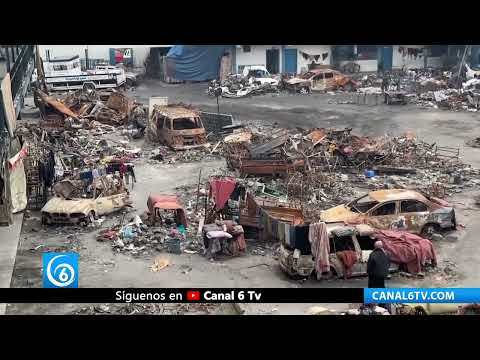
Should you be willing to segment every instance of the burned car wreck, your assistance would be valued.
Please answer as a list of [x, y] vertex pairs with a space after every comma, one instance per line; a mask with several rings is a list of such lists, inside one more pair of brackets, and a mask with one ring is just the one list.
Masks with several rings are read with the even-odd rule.
[[282, 242], [280, 249], [279, 263], [282, 270], [292, 277], [308, 277], [315, 272], [318, 280], [339, 277], [347, 278], [367, 275], [367, 266], [369, 257], [374, 248], [375, 241], [381, 240], [390, 258], [390, 272], [405, 271], [414, 274], [420, 273], [428, 266], [435, 267], [437, 263], [436, 254], [431, 241], [405, 231], [377, 230], [367, 225], [363, 224], [352, 226], [347, 226], [340, 224], [327, 224], [328, 243], [328, 257], [326, 261], [327, 267], [326, 271], [318, 271], [317, 263], [321, 260], [315, 258], [310, 249]]
[[306, 94], [315, 91], [327, 91], [338, 90], [353, 91], [360, 85], [356, 81], [338, 71], [329, 69], [312, 69], [306, 73], [290, 79], [283, 79], [281, 87], [286, 89]]
[[206, 144], [206, 132], [199, 112], [192, 108], [181, 104], [173, 104], [164, 106], [154, 105], [150, 121], [150, 127], [155, 139], [169, 146], [175, 150], [183, 150], [201, 147]]
[[389, 190], [380, 190], [371, 192], [346, 204], [340, 205], [321, 212], [320, 219], [328, 223], [340, 222], [349, 223], [366, 223], [378, 229], [386, 230], [390, 229], [407, 230], [413, 233], [420, 234], [427, 236], [434, 231], [445, 229], [456, 228], [455, 211], [445, 201], [432, 197], [428, 198], [420, 193], [411, 190], [395, 189]]
[[89, 186], [82, 180], [64, 180], [59, 182], [54, 185], [54, 191], [56, 195], [47, 202], [41, 210], [43, 224], [51, 224], [55, 223], [64, 224], [80, 223], [86, 225], [93, 222], [97, 217], [112, 213], [132, 204], [132, 202], [129, 197], [129, 193], [124, 187], [123, 180], [115, 175], [107, 175], [96, 178]]

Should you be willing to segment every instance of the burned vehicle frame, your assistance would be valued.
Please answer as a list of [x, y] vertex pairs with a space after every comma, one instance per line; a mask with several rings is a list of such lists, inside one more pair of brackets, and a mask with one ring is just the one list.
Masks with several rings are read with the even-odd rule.
[[201, 147], [206, 144], [206, 131], [203, 125], [200, 113], [192, 108], [179, 104], [173, 104], [164, 106], [154, 105], [151, 120], [155, 138], [161, 142], [169, 146], [175, 150], [183, 150]]
[[322, 211], [320, 215], [320, 219], [328, 223], [340, 222], [351, 223], [365, 223], [377, 229], [389, 230], [387, 229], [407, 230], [413, 233], [420, 234], [425, 237], [429, 237], [434, 232], [440, 231], [442, 229], [455, 229], [456, 225], [455, 210], [444, 201], [433, 197], [428, 198], [420, 193], [412, 190], [395, 189], [374, 191], [360, 197], [346, 204], [341, 205]]
[[287, 79], [282, 80], [282, 87], [288, 90], [305, 94], [315, 91], [330, 91], [339, 89], [347, 91], [355, 90], [360, 85], [356, 81], [338, 71], [330, 69], [313, 69], [295, 78]]
[[95, 218], [118, 211], [132, 204], [129, 194], [121, 185], [116, 188], [112, 180], [101, 177], [96, 179], [93, 184], [91, 193], [86, 198], [74, 196], [70, 197], [70, 193], [73, 194], [75, 188], [82, 185], [82, 180], [65, 180], [54, 185], [54, 190], [58, 195], [49, 200], [41, 210], [42, 218], [42, 224], [74, 224], [78, 223], [86, 225], [94, 221]]

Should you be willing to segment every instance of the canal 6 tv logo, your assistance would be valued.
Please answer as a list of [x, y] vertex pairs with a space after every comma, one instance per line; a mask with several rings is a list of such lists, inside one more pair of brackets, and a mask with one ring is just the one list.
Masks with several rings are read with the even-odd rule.
[[64, 253], [48, 252], [43, 254], [43, 288], [78, 288], [78, 254], [71, 252]]

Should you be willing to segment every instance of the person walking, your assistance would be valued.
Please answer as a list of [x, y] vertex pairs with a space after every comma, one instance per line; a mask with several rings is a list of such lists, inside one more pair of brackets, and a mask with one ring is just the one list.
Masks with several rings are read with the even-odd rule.
[[388, 256], [383, 248], [383, 243], [380, 241], [376, 241], [374, 245], [374, 249], [370, 255], [367, 263], [368, 285], [369, 288], [385, 288], [385, 280], [389, 274], [390, 261]]

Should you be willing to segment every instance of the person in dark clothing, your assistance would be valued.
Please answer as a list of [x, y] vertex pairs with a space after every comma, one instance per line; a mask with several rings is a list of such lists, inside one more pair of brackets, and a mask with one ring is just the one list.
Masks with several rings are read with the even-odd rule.
[[385, 279], [389, 274], [390, 261], [388, 256], [383, 248], [383, 243], [380, 241], [376, 241], [374, 245], [375, 248], [370, 255], [367, 263], [368, 285], [369, 288], [385, 288]]

